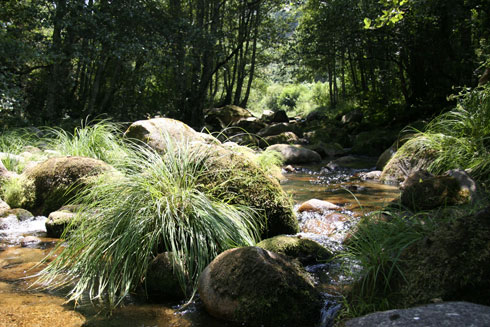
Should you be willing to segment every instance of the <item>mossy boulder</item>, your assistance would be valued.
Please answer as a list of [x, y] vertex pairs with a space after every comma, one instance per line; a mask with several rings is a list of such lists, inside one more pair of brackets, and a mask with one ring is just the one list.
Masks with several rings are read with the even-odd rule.
[[74, 205], [66, 205], [55, 211], [50, 213], [45, 223], [46, 230], [49, 237], [59, 238], [63, 233], [66, 227], [71, 223], [72, 223], [75, 217], [78, 206]]
[[395, 154], [384, 167], [380, 178], [381, 182], [398, 183], [402, 182], [415, 171], [423, 170], [427, 170], [435, 158], [435, 153], [432, 149], [419, 150], [415, 145], [407, 143], [401, 148]]
[[262, 129], [266, 127], [266, 125], [263, 121], [256, 117], [247, 117], [241, 119], [233, 125], [236, 129], [237, 128], [243, 132], [252, 133], [256, 133]]
[[214, 259], [201, 274], [198, 285], [198, 291], [206, 309], [211, 315], [224, 320], [250, 324], [260, 324], [270, 326], [311, 326], [318, 322], [323, 302], [321, 294], [316, 290], [304, 271], [295, 264], [281, 255], [256, 247], [246, 247], [227, 250]]
[[180, 285], [177, 276], [174, 272], [173, 266], [170, 257], [171, 253], [165, 252], [159, 254], [153, 259], [148, 268], [145, 280], [145, 287], [148, 297], [155, 302], [162, 302], [170, 300], [180, 300], [185, 299], [185, 294]]
[[392, 292], [393, 296], [392, 303], [396, 306], [406, 307], [418, 304], [428, 303], [433, 299], [440, 299], [444, 301], [467, 301], [480, 304], [490, 305], [490, 299], [489, 295], [490, 283], [490, 206], [474, 214], [460, 216], [459, 218], [440, 221], [437, 227], [431, 234], [405, 249], [399, 259], [403, 276], [398, 276], [398, 282], [393, 285]]
[[279, 144], [295, 144], [300, 143], [300, 139], [295, 133], [291, 132], [284, 132], [277, 135], [275, 135], [267, 136], [260, 140], [260, 145], [262, 148], [266, 147], [270, 145]]
[[437, 176], [418, 181], [412, 181], [405, 186], [401, 194], [401, 203], [409, 208], [413, 210], [423, 210], [430, 209], [445, 205], [450, 205], [461, 204], [469, 202], [470, 196], [469, 192], [461, 188], [457, 179], [451, 176]]
[[187, 125], [177, 120], [166, 118], [155, 118], [151, 119], [137, 121], [131, 124], [125, 132], [124, 137], [133, 138], [144, 142], [154, 149], [160, 152], [164, 152], [166, 149], [166, 143], [165, 138], [169, 137], [175, 140], [185, 142], [206, 142], [206, 139], [199, 133]]
[[318, 153], [303, 146], [299, 145], [279, 144], [268, 146], [267, 150], [272, 151], [276, 151], [280, 153], [284, 160], [283, 160], [285, 164], [295, 164], [321, 162], [321, 157]]
[[17, 208], [13, 209], [9, 209], [0, 211], [0, 218], [4, 218], [12, 215], [17, 217], [17, 220], [22, 221], [24, 221], [34, 217], [32, 213], [27, 210], [20, 208]]
[[207, 126], [211, 128], [212, 131], [219, 131], [236, 123], [244, 118], [253, 117], [252, 113], [246, 109], [240, 107], [235, 105], [229, 105], [219, 108], [214, 108], [210, 109], [205, 112], [205, 122]]
[[332, 257], [332, 253], [318, 243], [312, 240], [296, 236], [281, 235], [263, 240], [257, 244], [257, 246], [266, 250], [288, 256], [298, 260], [304, 265], [313, 264], [320, 262], [324, 262]]
[[42, 215], [46, 216], [64, 205], [80, 190], [87, 185], [89, 179], [104, 172], [111, 170], [111, 166], [100, 160], [91, 158], [72, 156], [66, 157], [51, 158], [35, 166], [21, 175], [24, 181], [24, 190], [25, 196], [22, 201], [21, 207], [26, 209], [32, 212], [36, 215]]
[[264, 238], [284, 234], [293, 234], [299, 231], [298, 222], [294, 213], [291, 200], [282, 188], [277, 179], [258, 166], [254, 152], [249, 148], [237, 146], [230, 147], [225, 144], [221, 146], [200, 144], [201, 151], [208, 151], [210, 158], [210, 171], [214, 171], [201, 182], [209, 189], [214, 189], [216, 185], [220, 185], [221, 194], [215, 194], [219, 197], [231, 195], [231, 203], [249, 206], [257, 210], [258, 214], [265, 218], [262, 236]]
[[297, 135], [301, 135], [300, 131], [296, 125], [297, 124], [281, 123], [277, 123], [272, 125], [271, 125], [264, 128], [257, 133], [259, 136], [264, 137], [281, 134], [281, 133], [288, 132], [292, 132], [296, 134]]

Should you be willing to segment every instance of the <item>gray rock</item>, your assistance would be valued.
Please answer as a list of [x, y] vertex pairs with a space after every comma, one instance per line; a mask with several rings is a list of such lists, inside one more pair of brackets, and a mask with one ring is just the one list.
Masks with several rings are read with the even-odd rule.
[[199, 133], [187, 125], [177, 120], [166, 118], [153, 118], [153, 119], [137, 121], [131, 124], [124, 134], [125, 137], [134, 138], [147, 143], [151, 147], [157, 151], [164, 152], [168, 143], [165, 139], [168, 137], [178, 142], [201, 142], [206, 143], [205, 138]]
[[305, 147], [299, 145], [277, 144], [268, 147], [267, 150], [277, 151], [283, 156], [285, 164], [289, 164], [310, 163], [317, 162], [321, 161], [321, 156], [316, 152]]
[[387, 311], [374, 313], [358, 318], [352, 319], [346, 322], [345, 327], [370, 327], [374, 326], [381, 327], [401, 326], [406, 327], [464, 327], [486, 327], [490, 326], [490, 307], [466, 302], [445, 302], [443, 303], [431, 304], [413, 308]]
[[79, 207], [72, 205], [64, 206], [58, 210], [50, 213], [45, 223], [46, 228], [48, 237], [52, 237], [59, 238], [62, 234], [66, 227], [72, 222], [76, 215], [76, 211]]
[[292, 132], [297, 134], [297, 130], [298, 128], [294, 125], [296, 124], [282, 123], [277, 123], [264, 128], [260, 130], [257, 134], [262, 137], [270, 136], [273, 135], [277, 135], [286, 132]]

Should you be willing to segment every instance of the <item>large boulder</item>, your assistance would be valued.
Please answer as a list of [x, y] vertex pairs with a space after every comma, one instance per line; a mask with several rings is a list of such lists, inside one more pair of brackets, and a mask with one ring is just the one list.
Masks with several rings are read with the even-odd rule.
[[227, 250], [214, 259], [201, 274], [198, 285], [198, 291], [206, 309], [210, 314], [218, 318], [239, 323], [256, 324], [261, 324], [269, 326], [299, 326], [312, 325], [318, 322], [323, 301], [320, 293], [316, 290], [304, 271], [281, 255], [256, 247], [246, 247]]
[[166, 252], [157, 255], [152, 261], [149, 266], [145, 280], [145, 288], [150, 299], [155, 302], [161, 302], [171, 300], [180, 300], [185, 299], [185, 293], [181, 287], [177, 276], [174, 271], [173, 265], [170, 259], [170, 253]]
[[[207, 180], [202, 181], [203, 185], [207, 185], [211, 189], [223, 190], [224, 187], [227, 194], [233, 194], [232, 203], [250, 206], [256, 209], [261, 215], [265, 216], [266, 220], [263, 232], [262, 237], [270, 237], [282, 234], [293, 234], [299, 231], [298, 222], [293, 210], [291, 201], [288, 196], [282, 188], [277, 179], [269, 175], [267, 171], [259, 167], [255, 153], [248, 148], [235, 145], [230, 147], [226, 143], [222, 146], [212, 145], [201, 145], [201, 151], [207, 151], [210, 157], [210, 161], [212, 166], [211, 170], [217, 173], [207, 175]], [[213, 185], [221, 185], [220, 188], [213, 187]], [[222, 196], [222, 194], [217, 194], [217, 196]]]
[[382, 130], [374, 130], [372, 131], [368, 131], [362, 132], [356, 135], [353, 140], [353, 145], [350, 153], [361, 155], [379, 156], [388, 147], [396, 140], [397, 136], [396, 131]]
[[318, 153], [303, 146], [299, 145], [279, 144], [274, 145], [270, 146], [265, 150], [277, 151], [282, 155], [285, 164], [291, 164], [312, 163], [321, 161], [321, 157]]
[[144, 142], [157, 151], [164, 152], [168, 143], [165, 138], [170, 138], [174, 140], [186, 142], [206, 142], [206, 140], [201, 133], [199, 133], [187, 125], [177, 120], [166, 118], [153, 118], [153, 119], [137, 121], [131, 124], [124, 134], [125, 137], [137, 139]]
[[88, 184], [89, 179], [104, 172], [110, 171], [112, 168], [103, 161], [91, 158], [73, 156], [63, 157], [51, 158], [43, 162], [24, 172], [21, 177], [24, 182], [23, 189], [24, 196], [20, 201], [19, 206], [28, 210], [37, 215], [42, 215], [46, 216], [64, 205], [81, 189]]
[[236, 123], [240, 120], [244, 118], [253, 117], [252, 113], [246, 109], [240, 107], [235, 105], [229, 105], [219, 108], [214, 108], [210, 109], [205, 112], [205, 121], [206, 125], [210, 127], [214, 131], [219, 131]]
[[382, 182], [395, 183], [403, 182], [409, 175], [416, 171], [423, 170], [427, 170], [435, 158], [435, 151], [430, 149], [418, 149], [415, 145], [407, 143], [401, 148], [395, 154], [388, 162], [383, 169], [380, 179]]
[[442, 327], [455, 327], [470, 326], [479, 327], [490, 326], [490, 307], [466, 302], [446, 302], [432, 304], [406, 309], [399, 309], [372, 313], [365, 316], [349, 320], [345, 324], [346, 327], [370, 327], [374, 326], [383, 327]]
[[284, 132], [277, 135], [275, 135], [267, 136], [260, 140], [260, 146], [262, 147], [266, 147], [270, 145], [279, 144], [296, 144], [301, 142], [300, 138], [294, 133], [292, 132]]
[[392, 297], [390, 301], [394, 306], [412, 306], [418, 304], [428, 303], [434, 299], [441, 299], [445, 301], [467, 301], [486, 305], [490, 305], [490, 299], [489, 295], [490, 285], [490, 206], [476, 213], [440, 221], [437, 226], [429, 235], [413, 244], [404, 250], [399, 259], [402, 276], [398, 276], [391, 289]]
[[264, 128], [257, 133], [260, 137], [265, 137], [273, 135], [277, 135], [286, 132], [292, 132], [298, 135], [299, 132], [297, 126], [294, 125], [296, 124], [282, 123], [278, 123], [271, 125]]
[[266, 124], [261, 120], [255, 117], [247, 117], [241, 119], [233, 125], [233, 126], [237, 128], [242, 132], [244, 131], [248, 133], [252, 133], [254, 134], [266, 127]]
[[315, 241], [309, 239], [296, 236], [280, 235], [263, 240], [256, 245], [256, 246], [272, 252], [281, 254], [296, 259], [305, 265], [318, 263], [319, 262], [325, 262], [332, 257], [332, 253]]
[[12, 209], [4, 210], [0, 212], [0, 218], [4, 218], [10, 216], [14, 216], [16, 217], [18, 221], [24, 221], [34, 217], [32, 213], [27, 210], [20, 208], [15, 208], [17, 209]]
[[459, 182], [455, 177], [449, 176], [433, 176], [435, 177], [424, 178], [426, 179], [409, 177], [405, 183], [401, 196], [401, 203], [412, 210], [423, 210], [435, 208], [444, 205], [449, 205], [462, 204], [470, 201], [470, 193], [461, 187]]

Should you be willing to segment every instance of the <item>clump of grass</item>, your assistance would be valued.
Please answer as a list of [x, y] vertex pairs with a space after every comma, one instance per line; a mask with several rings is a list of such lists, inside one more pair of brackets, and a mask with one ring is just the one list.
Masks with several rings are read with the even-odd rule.
[[490, 86], [487, 85], [467, 92], [459, 96], [457, 106], [452, 110], [439, 116], [429, 123], [424, 132], [420, 132], [401, 147], [398, 155], [424, 153], [429, 151], [435, 155], [428, 168], [431, 173], [440, 174], [452, 168], [470, 169], [472, 177], [488, 186], [490, 186], [490, 142]]
[[59, 152], [63, 155], [80, 156], [89, 157], [102, 160], [110, 164], [116, 164], [120, 159], [129, 156], [128, 151], [122, 136], [122, 129], [120, 124], [114, 123], [107, 120], [101, 120], [92, 122], [82, 122], [81, 126], [74, 129], [74, 133], [70, 133], [62, 129], [56, 128], [46, 129], [50, 139], [48, 147]]
[[43, 138], [38, 135], [35, 131], [23, 128], [4, 131], [0, 135], [0, 151], [7, 154], [2, 160], [3, 164], [9, 171], [20, 172], [23, 170], [25, 162], [17, 160], [16, 156], [25, 151], [26, 146], [37, 146], [43, 142]]
[[[398, 213], [384, 212], [377, 212], [363, 218], [349, 242], [345, 251], [341, 256], [349, 262], [354, 262], [360, 266], [360, 270], [355, 271], [357, 275], [353, 276], [356, 281], [348, 297], [348, 315], [359, 316], [371, 312], [390, 309], [390, 295], [391, 287], [394, 277], [403, 279], [403, 272], [400, 267], [400, 256], [404, 249], [423, 238], [433, 225], [426, 219], [422, 219], [418, 216], [408, 217]], [[383, 214], [384, 218], [380, 219]]]
[[[123, 167], [122, 174], [102, 176], [74, 201], [82, 205], [76, 220], [79, 226], [68, 235], [64, 235], [66, 247], [58, 246], [52, 254], [53, 260], [42, 273], [38, 283], [54, 288], [75, 283], [69, 294], [70, 300], [78, 301], [86, 294], [91, 300], [100, 299], [106, 300], [111, 308], [118, 305], [122, 299], [143, 282], [151, 259], [161, 252], [171, 252], [170, 257], [181, 286], [185, 292], [191, 285], [191, 295], [195, 292], [198, 276], [205, 267], [217, 254], [231, 247], [253, 245], [260, 235], [261, 227], [255, 211], [245, 206], [230, 204], [235, 194], [219, 192], [200, 183], [205, 175], [217, 173], [210, 170], [209, 153], [201, 148], [192, 148], [188, 144], [174, 143], [167, 138], [166, 153], [161, 156], [149, 148], [139, 145], [133, 145], [129, 156], [123, 159], [119, 167]], [[222, 195], [217, 197], [212, 194]]]
[[20, 208], [27, 202], [32, 201], [32, 199], [28, 198], [31, 194], [28, 190], [32, 185], [24, 179], [25, 178], [21, 175], [17, 176], [14, 176], [10, 178], [2, 180], [0, 191], [1, 198], [13, 208]]

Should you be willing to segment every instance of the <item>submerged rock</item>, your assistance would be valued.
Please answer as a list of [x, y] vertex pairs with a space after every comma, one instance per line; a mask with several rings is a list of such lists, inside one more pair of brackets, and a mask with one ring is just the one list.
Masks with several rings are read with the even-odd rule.
[[298, 326], [311, 325], [318, 322], [323, 301], [321, 295], [314, 287], [304, 271], [280, 255], [257, 247], [234, 248], [224, 252], [214, 259], [201, 274], [198, 287], [199, 293], [206, 309], [210, 314], [218, 318], [241, 323], [260, 324], [271, 326]]
[[362, 317], [349, 320], [345, 324], [346, 327], [370, 327], [374, 326], [387, 327], [403, 326], [404, 327], [418, 326], [422, 327], [455, 327], [470, 326], [479, 327], [490, 326], [490, 307], [466, 302], [447, 302], [443, 303], [432, 304], [406, 309], [400, 309], [373, 313]]
[[268, 146], [267, 150], [271, 150], [279, 152], [282, 156], [285, 164], [289, 164], [312, 163], [321, 161], [321, 157], [318, 153], [303, 146], [297, 145], [279, 144]]
[[288, 256], [298, 260], [304, 265], [315, 264], [319, 262], [324, 262], [332, 257], [332, 253], [318, 243], [312, 240], [296, 236], [281, 235], [263, 240], [257, 244], [257, 246], [266, 250]]
[[340, 208], [339, 206], [334, 204], [330, 202], [317, 199], [311, 199], [307, 201], [302, 203], [297, 210], [298, 212], [311, 211], [323, 213], [328, 211], [331, 210], [339, 210]]

